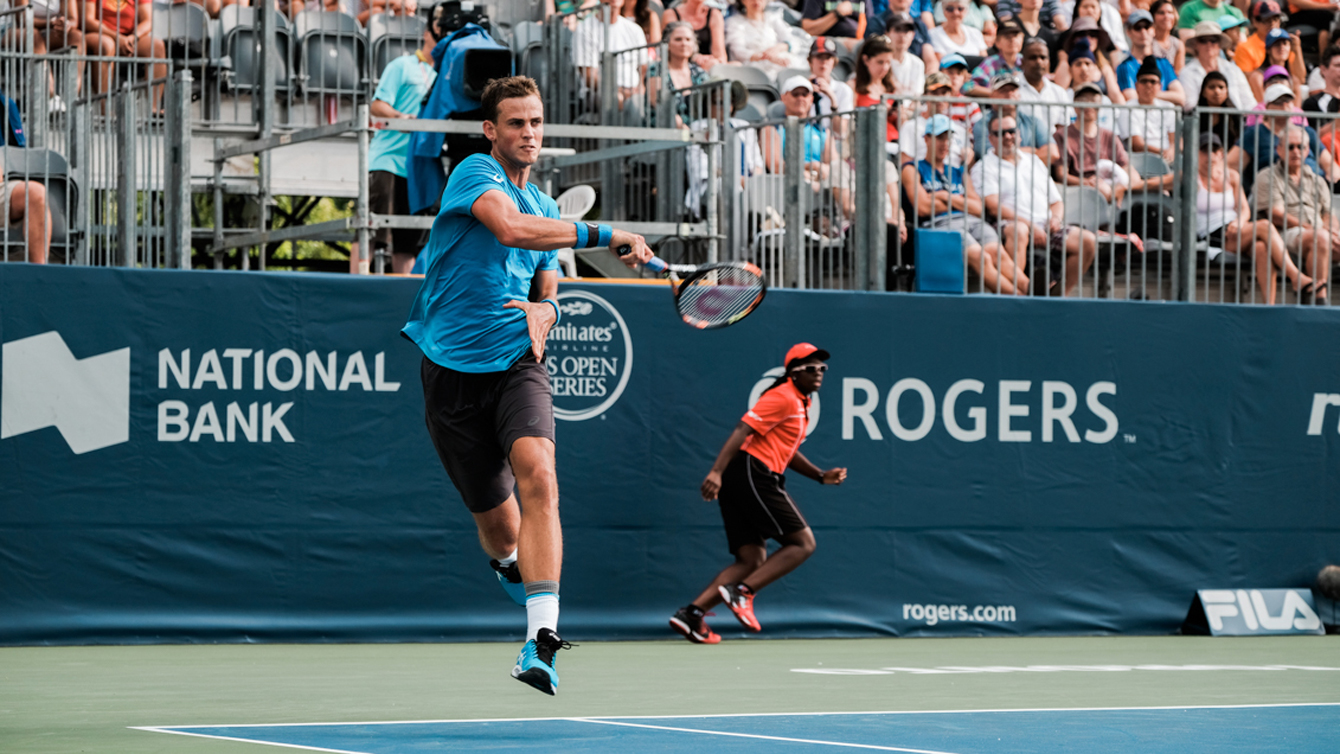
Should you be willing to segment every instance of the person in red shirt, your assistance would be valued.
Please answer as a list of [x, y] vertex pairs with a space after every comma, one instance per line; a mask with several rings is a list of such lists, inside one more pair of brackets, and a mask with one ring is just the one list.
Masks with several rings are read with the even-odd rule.
[[[820, 388], [830, 354], [808, 343], [798, 343], [786, 353], [784, 374], [760, 397], [729, 436], [701, 487], [702, 498], [719, 502], [730, 552], [736, 557], [691, 604], [679, 609], [670, 620], [670, 627], [694, 643], [716, 644], [722, 638], [708, 627], [704, 619], [707, 610], [723, 601], [743, 625], [756, 632], [762, 629], [752, 610], [753, 597], [759, 590], [795, 569], [815, 551], [815, 536], [786, 489], [784, 474], [788, 468], [823, 484], [841, 484], [847, 476], [847, 468], [819, 469], [798, 450], [807, 433], [810, 396]], [[766, 546], [767, 539], [777, 540], [782, 546], [769, 557]]]
[[[85, 0], [83, 17], [85, 46], [89, 54], [104, 57], [118, 56], [163, 59], [167, 54], [165, 42], [152, 36], [152, 0]], [[99, 92], [107, 92], [113, 85], [109, 83], [110, 63], [100, 63], [97, 86]], [[160, 63], [151, 65], [153, 79], [166, 79], [167, 65]], [[159, 111], [162, 94], [162, 84], [154, 88], [154, 112]]]

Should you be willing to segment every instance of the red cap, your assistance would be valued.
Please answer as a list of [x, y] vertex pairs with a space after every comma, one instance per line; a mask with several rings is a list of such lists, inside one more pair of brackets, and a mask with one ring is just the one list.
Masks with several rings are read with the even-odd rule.
[[1272, 0], [1260, 0], [1251, 7], [1253, 19], [1268, 18], [1282, 15], [1280, 5]]
[[789, 367], [793, 362], [814, 356], [823, 361], [830, 360], [830, 353], [807, 342], [802, 342], [791, 347], [786, 354], [784, 362], [785, 366]]

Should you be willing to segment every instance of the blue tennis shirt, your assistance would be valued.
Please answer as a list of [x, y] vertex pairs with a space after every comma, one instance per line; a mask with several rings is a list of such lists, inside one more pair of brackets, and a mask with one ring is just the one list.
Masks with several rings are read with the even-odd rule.
[[426, 357], [441, 366], [461, 372], [479, 373], [505, 371], [531, 346], [524, 310], [502, 308], [511, 300], [526, 301], [535, 271], [558, 269], [557, 251], [533, 251], [504, 246], [471, 212], [473, 204], [488, 190], [504, 191], [522, 213], [559, 219], [557, 203], [531, 183], [520, 189], [508, 179], [501, 165], [489, 155], [476, 154], [463, 159], [451, 173], [442, 196], [442, 206], [432, 226], [429, 240], [421, 255], [426, 265], [426, 276], [413, 302], [403, 334], [418, 345]]

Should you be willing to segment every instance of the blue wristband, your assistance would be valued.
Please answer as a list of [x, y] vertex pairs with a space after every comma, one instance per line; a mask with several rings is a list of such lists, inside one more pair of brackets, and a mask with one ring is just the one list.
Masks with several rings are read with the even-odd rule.
[[561, 311], [557, 302], [553, 299], [543, 299], [542, 302], [548, 303], [552, 305], [555, 311], [556, 315], [555, 325], [561, 321], [562, 315]]
[[601, 223], [598, 227], [598, 240], [594, 246], [601, 247], [609, 246], [612, 238], [612, 227]]
[[576, 229], [577, 238], [574, 248], [587, 248], [589, 236], [588, 226], [584, 223], [579, 222], [574, 224]]

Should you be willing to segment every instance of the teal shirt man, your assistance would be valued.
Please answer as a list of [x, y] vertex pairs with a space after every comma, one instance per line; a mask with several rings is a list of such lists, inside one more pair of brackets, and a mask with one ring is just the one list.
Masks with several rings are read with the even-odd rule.
[[[425, 95], [435, 76], [431, 60], [425, 63], [419, 51], [394, 59], [384, 71], [374, 94], [374, 100], [380, 100], [388, 104], [400, 113], [417, 117]], [[408, 159], [411, 136], [410, 132], [382, 129], [375, 134], [369, 146], [369, 170], [389, 172], [401, 177], [408, 177]]]
[[1178, 29], [1190, 30], [1200, 21], [1212, 21], [1217, 23], [1222, 16], [1232, 16], [1238, 19], [1246, 20], [1244, 14], [1228, 0], [1219, 0], [1213, 4], [1200, 0], [1190, 0], [1179, 9], [1180, 15]]

